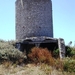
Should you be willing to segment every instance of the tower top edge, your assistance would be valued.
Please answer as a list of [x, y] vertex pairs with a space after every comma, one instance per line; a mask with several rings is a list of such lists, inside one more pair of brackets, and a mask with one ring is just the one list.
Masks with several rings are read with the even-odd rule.
[[39, 1], [51, 1], [52, 3], [52, 0], [17, 0], [14, 2], [19, 1], [36, 1], [34, 2]]

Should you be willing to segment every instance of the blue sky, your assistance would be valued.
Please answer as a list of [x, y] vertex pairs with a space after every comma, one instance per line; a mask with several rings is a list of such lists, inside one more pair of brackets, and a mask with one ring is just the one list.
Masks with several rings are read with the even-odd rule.
[[[75, 0], [52, 0], [52, 4], [53, 8], [52, 11], [53, 9], [53, 26], [54, 34], [54, 38], [64, 38], [66, 44], [67, 44], [71, 41], [72, 41], [74, 45], [75, 41]], [[0, 0], [0, 39], [7, 40], [15, 40], [15, 0]]]

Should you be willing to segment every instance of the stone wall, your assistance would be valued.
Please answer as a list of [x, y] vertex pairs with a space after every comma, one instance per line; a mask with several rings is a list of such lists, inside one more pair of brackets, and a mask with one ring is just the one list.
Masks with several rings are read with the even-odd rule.
[[23, 7], [21, 4], [21, 0], [17, 0], [16, 3], [16, 39], [25, 39], [27, 37], [35, 37], [40, 36], [38, 37], [42, 36], [53, 37], [53, 29], [52, 14], [52, 4], [51, 0], [23, 0]]

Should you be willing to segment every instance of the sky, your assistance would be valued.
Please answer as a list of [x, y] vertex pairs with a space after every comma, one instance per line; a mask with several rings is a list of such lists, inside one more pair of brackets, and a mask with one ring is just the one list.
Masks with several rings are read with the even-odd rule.
[[[52, 8], [53, 12], [52, 10], [53, 14], [52, 13], [53, 17], [53, 26], [54, 38], [63, 38], [65, 40], [65, 44], [68, 44], [71, 40], [74, 45], [75, 43], [75, 0], [52, 0]], [[15, 28], [15, 1], [17, 0], [0, 0], [0, 39], [7, 40], [15, 40], [16, 39]]]

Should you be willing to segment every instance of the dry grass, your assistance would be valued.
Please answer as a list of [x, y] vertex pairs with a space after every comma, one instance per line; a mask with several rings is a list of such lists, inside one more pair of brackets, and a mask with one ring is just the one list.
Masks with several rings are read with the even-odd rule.
[[[30, 59], [30, 61], [31, 61], [35, 64], [30, 63], [30, 62], [26, 64], [23, 61], [25, 57], [23, 56], [22, 52], [17, 51], [14, 47], [14, 43], [13, 41], [11, 42], [0, 41], [0, 58], [2, 58], [2, 60], [3, 58], [3, 62], [2, 63], [0, 59], [0, 75], [75, 75], [75, 65], [74, 67], [75, 63], [75, 55], [72, 57], [68, 59], [68, 58], [62, 60], [62, 61], [59, 59], [54, 59], [52, 56], [51, 52], [46, 48], [42, 49], [44, 48], [36, 48], [36, 47], [32, 49], [30, 54], [28, 54], [28, 55]], [[16, 58], [18, 59], [14, 62], [16, 63], [11, 62], [10, 60], [8, 61], [4, 61], [4, 60], [8, 60], [4, 58], [6, 58], [7, 57], [9, 59], [9, 57]], [[71, 53], [75, 54], [74, 51]], [[14, 61], [13, 59], [12, 61]]]
[[36, 66], [33, 64], [29, 64], [21, 66], [17, 65], [15, 68], [14, 65], [10, 65], [10, 66], [6, 68], [6, 65], [2, 64], [1, 66], [0, 64], [0, 75], [42, 75], [43, 74], [44, 75], [44, 72], [42, 71], [40, 71], [40, 66]]
[[[10, 63], [8, 62], [9, 66], [6, 66], [5, 64], [2, 64], [0, 65], [0, 75], [75, 75], [75, 73], [63, 72], [62, 71], [59, 71], [46, 64], [35, 65], [35, 64], [28, 64], [26, 65], [25, 64], [21, 66], [18, 65], [16, 67]], [[7, 63], [6, 63], [7, 64]]]
[[41, 63], [45, 63], [51, 65], [55, 64], [54, 63], [54, 59], [51, 54], [51, 52], [48, 52], [50, 51], [46, 48], [39, 48], [35, 47], [31, 49], [31, 53], [29, 54], [28, 55], [29, 59], [31, 59], [31, 61], [38, 63], [38, 62]]

